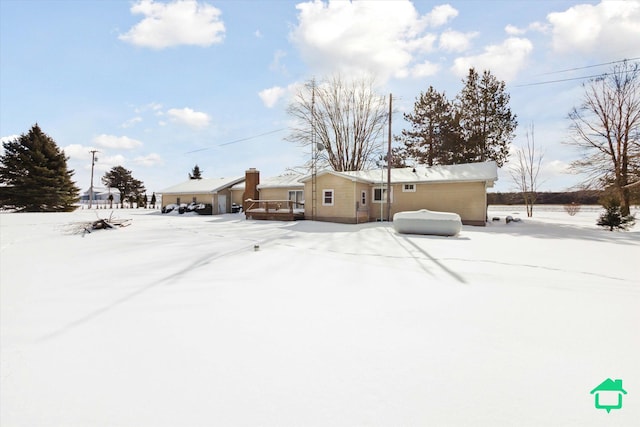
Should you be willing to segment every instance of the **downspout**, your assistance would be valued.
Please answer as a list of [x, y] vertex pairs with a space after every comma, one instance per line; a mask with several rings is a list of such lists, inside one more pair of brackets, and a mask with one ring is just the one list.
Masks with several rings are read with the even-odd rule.
[[356, 224], [358, 224], [358, 201], [356, 197], [357, 195], [357, 182], [355, 179], [353, 182], [353, 194], [354, 198], [355, 214]]

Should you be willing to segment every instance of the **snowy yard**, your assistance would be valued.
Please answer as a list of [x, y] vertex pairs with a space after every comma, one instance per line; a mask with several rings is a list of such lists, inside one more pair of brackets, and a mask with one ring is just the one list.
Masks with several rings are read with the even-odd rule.
[[[491, 207], [488, 214], [502, 219], [485, 227], [464, 226], [457, 238], [396, 234], [389, 223], [347, 225], [306, 221], [290, 222], [246, 221], [241, 214], [209, 216], [166, 214], [142, 210], [114, 210], [114, 216], [134, 219], [130, 227], [75, 235], [73, 224], [96, 219], [96, 210], [62, 214], [0, 214], [0, 340], [0, 426], [432, 426], [640, 426], [640, 224], [630, 232], [609, 232], [594, 226], [599, 209], [584, 209], [572, 218], [559, 207], [537, 207], [531, 220], [517, 207]], [[624, 380], [624, 407], [610, 412], [595, 408], [591, 390], [607, 378]], [[505, 224], [505, 215], [522, 216], [522, 222]], [[99, 216], [108, 217], [110, 210], [99, 210]]]

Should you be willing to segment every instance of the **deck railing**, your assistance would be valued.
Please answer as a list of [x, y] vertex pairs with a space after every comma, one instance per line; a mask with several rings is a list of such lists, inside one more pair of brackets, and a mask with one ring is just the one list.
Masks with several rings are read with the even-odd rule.
[[245, 201], [246, 207], [245, 211], [247, 212], [251, 211], [256, 212], [269, 212], [276, 213], [285, 211], [286, 212], [293, 213], [295, 209], [304, 209], [304, 203], [290, 200], [257, 200], [247, 199]]

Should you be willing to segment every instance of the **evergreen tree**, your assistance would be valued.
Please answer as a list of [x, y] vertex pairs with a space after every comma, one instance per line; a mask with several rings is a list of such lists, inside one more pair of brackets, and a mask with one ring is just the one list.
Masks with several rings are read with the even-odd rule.
[[402, 130], [402, 136], [397, 139], [405, 143], [406, 156], [414, 158], [418, 163], [427, 165], [456, 163], [456, 156], [459, 137], [457, 130], [456, 116], [453, 105], [447, 99], [444, 92], [439, 94], [431, 85], [426, 93], [421, 93], [415, 103], [413, 113], [404, 113], [404, 117], [411, 125], [411, 130]]
[[202, 179], [201, 171], [198, 165], [196, 164], [193, 169], [189, 176], [190, 179]]
[[7, 185], [5, 203], [12, 206], [21, 211], [40, 212], [71, 211], [75, 209], [74, 205], [79, 199], [79, 190], [72, 178], [74, 171], [67, 169], [67, 162], [68, 158], [51, 137], [45, 134], [36, 123], [28, 132], [13, 140], [3, 143], [4, 154], [0, 156], [0, 183]]
[[131, 203], [138, 200], [138, 198], [145, 190], [143, 183], [132, 176], [132, 172], [121, 166], [116, 166], [104, 175], [102, 179], [103, 184], [110, 187], [115, 188], [119, 191], [120, 195], [121, 207], [123, 207], [123, 202], [126, 198]]
[[600, 226], [609, 228], [609, 232], [615, 229], [626, 230], [635, 224], [635, 217], [632, 215], [623, 215], [620, 200], [614, 196], [609, 196], [608, 198], [604, 199], [602, 203], [605, 210], [600, 216], [596, 224]]
[[508, 160], [509, 152], [509, 145], [514, 136], [517, 125], [516, 116], [512, 114], [508, 106], [510, 98], [509, 94], [505, 92], [505, 81], [499, 81], [486, 69], [481, 76], [472, 67], [467, 77], [463, 82], [464, 86], [456, 101], [457, 112], [464, 145], [458, 149], [464, 153], [464, 162], [472, 162], [494, 160], [500, 168]]
[[403, 116], [411, 125], [411, 129], [402, 131], [402, 136], [395, 138], [405, 143], [404, 154], [415, 159], [419, 164], [458, 164], [494, 160], [500, 168], [508, 159], [510, 143], [517, 125], [516, 116], [512, 114], [508, 106], [510, 96], [505, 91], [505, 83], [499, 81], [487, 70], [481, 76], [471, 67], [463, 88], [454, 101], [447, 100], [445, 94], [437, 92], [432, 86], [425, 93], [421, 93], [414, 105], [414, 111]]
[[157, 202], [155, 192], [152, 193], [151, 202], [152, 208], [154, 208], [155, 210], [156, 200]]

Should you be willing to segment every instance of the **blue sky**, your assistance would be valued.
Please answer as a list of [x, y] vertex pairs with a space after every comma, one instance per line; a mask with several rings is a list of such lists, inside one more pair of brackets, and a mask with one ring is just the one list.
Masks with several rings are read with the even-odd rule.
[[[358, 1], [279, 1], [27, 0], [0, 0], [0, 138], [11, 138], [26, 132], [36, 121], [65, 151], [79, 187], [87, 189], [90, 183], [90, 149], [99, 149], [94, 185], [100, 185], [100, 177], [113, 166], [122, 165], [144, 182], [149, 193], [183, 181], [196, 163], [207, 177], [241, 176], [247, 168], [256, 167], [265, 176], [277, 175], [304, 163], [309, 153], [285, 139], [290, 120], [285, 109], [296, 86], [314, 77], [318, 79], [339, 72], [350, 75], [374, 74], [379, 94], [393, 94], [393, 134], [408, 126], [401, 114], [412, 110], [416, 97], [431, 85], [451, 98], [463, 87], [461, 81], [471, 67], [490, 70], [498, 79], [506, 81], [512, 108], [519, 121], [514, 147], [524, 146], [527, 125], [535, 125], [535, 143], [544, 153], [540, 190], [561, 191], [579, 182], [579, 177], [565, 173], [567, 165], [580, 154], [564, 143], [568, 138], [567, 112], [581, 101], [583, 77], [607, 72], [613, 61], [640, 57], [640, 1]], [[507, 171], [502, 169], [496, 191], [510, 191], [516, 189]]]

